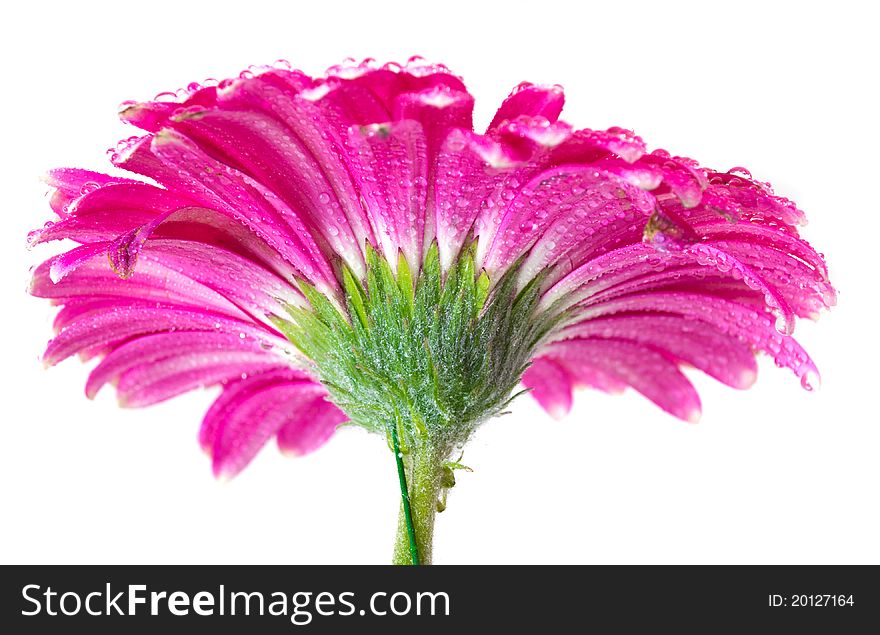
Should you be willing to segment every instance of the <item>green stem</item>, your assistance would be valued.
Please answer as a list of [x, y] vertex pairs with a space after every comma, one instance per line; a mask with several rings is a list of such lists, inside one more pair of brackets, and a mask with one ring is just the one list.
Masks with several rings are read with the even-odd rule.
[[412, 517], [412, 513], [406, 475], [403, 460], [403, 455], [400, 449], [397, 426], [393, 425], [391, 428], [391, 433], [401, 493], [402, 508], [401, 513], [404, 524], [410, 558], [410, 564], [415, 565], [420, 565], [418, 547]]
[[403, 489], [393, 561], [394, 564], [430, 564], [432, 559], [433, 534], [438, 498], [440, 493], [443, 462], [447, 453], [432, 447], [429, 443], [413, 447], [405, 457], [398, 456], [398, 471]]

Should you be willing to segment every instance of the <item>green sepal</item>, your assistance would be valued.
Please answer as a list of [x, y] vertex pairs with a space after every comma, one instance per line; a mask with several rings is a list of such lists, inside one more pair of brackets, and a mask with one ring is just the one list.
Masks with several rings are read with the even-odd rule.
[[298, 283], [310, 307], [286, 307], [291, 319], [273, 318], [274, 325], [312, 361], [317, 378], [328, 388], [331, 400], [349, 416], [352, 423], [384, 435], [394, 429], [402, 452], [426, 443], [449, 448], [465, 442], [479, 423], [499, 413], [507, 406], [534, 352], [553, 325], [553, 320], [537, 310], [542, 284], [540, 276], [518, 290], [519, 262], [514, 265], [493, 285], [486, 271], [476, 268], [476, 242], [470, 242], [443, 275], [436, 240], [427, 247], [417, 279], [402, 253], [397, 253], [396, 272], [379, 252], [368, 244], [365, 249], [366, 275], [362, 281], [345, 265], [340, 266], [344, 305], [342, 310], [306, 282]]
[[402, 304], [407, 319], [411, 319], [415, 298], [414, 285], [409, 265], [403, 253], [399, 251], [397, 266], [397, 284], [401, 292]]
[[348, 266], [343, 264], [342, 267], [343, 281], [343, 285], [349, 310], [349, 314], [353, 312], [364, 329], [369, 329], [369, 322], [366, 307], [366, 295], [360, 283], [355, 277]]

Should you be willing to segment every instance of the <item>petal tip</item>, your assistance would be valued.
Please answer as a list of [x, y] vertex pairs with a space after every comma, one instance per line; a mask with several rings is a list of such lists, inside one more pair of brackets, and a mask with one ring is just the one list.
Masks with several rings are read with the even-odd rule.
[[740, 389], [747, 389], [753, 386], [757, 379], [757, 370], [749, 368], [742, 371], [735, 386]]
[[684, 413], [685, 416], [683, 417], [686, 422], [693, 424], [699, 423], [702, 414], [700, 408], [696, 407]]

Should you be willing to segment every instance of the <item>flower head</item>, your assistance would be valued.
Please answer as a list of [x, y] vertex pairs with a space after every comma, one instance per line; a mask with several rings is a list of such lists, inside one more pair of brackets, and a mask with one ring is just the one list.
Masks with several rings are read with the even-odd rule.
[[449, 69], [414, 58], [407, 64], [345, 63], [316, 78], [282, 65], [245, 71], [240, 77], [159, 96], [152, 102], [122, 104], [120, 117], [145, 131], [112, 149], [112, 164], [151, 182], [71, 169], [54, 170], [48, 177], [57, 221], [31, 234], [32, 244], [69, 238], [80, 245], [43, 263], [35, 272], [30, 292], [62, 304], [45, 358], [51, 365], [73, 354], [102, 358], [87, 380], [88, 395], [113, 382], [123, 406], [146, 406], [198, 387], [220, 385], [223, 390], [204, 418], [200, 438], [218, 474], [235, 475], [272, 436], [284, 450], [302, 454], [321, 445], [343, 420], [389, 436], [403, 453], [429, 446], [444, 459], [477, 425], [506, 407], [520, 381], [553, 417], [568, 413], [575, 386], [614, 390], [632, 387], [677, 417], [693, 422], [701, 413], [698, 395], [679, 367], [692, 366], [735, 388], [747, 388], [756, 377], [755, 353], [765, 352], [811, 387], [818, 376], [813, 362], [791, 336], [796, 317], [812, 317], [835, 300], [822, 257], [799, 236], [803, 212], [744, 170], [715, 171], [659, 149], [649, 153], [640, 137], [625, 129], [580, 130], [558, 120], [564, 99], [561, 87], [522, 83], [503, 102], [485, 134], [472, 129], [473, 96]]

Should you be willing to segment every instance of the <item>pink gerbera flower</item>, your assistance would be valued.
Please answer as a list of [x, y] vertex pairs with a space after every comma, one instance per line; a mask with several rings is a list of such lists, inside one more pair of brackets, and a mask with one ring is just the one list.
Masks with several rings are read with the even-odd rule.
[[835, 298], [822, 257], [799, 236], [802, 211], [741, 168], [719, 173], [659, 149], [649, 153], [641, 139], [626, 129], [577, 130], [557, 119], [564, 103], [560, 87], [520, 84], [503, 103], [484, 134], [472, 130], [473, 97], [448, 69], [413, 58], [407, 65], [343, 64], [316, 78], [280, 65], [246, 71], [238, 78], [161, 95], [153, 102], [122, 104], [121, 118], [147, 132], [118, 144], [111, 163], [150, 182], [68, 168], [48, 175], [56, 221], [30, 234], [31, 244], [69, 238], [80, 245], [45, 262], [35, 270], [30, 292], [62, 306], [44, 360], [52, 365], [72, 355], [101, 358], [86, 382], [89, 397], [111, 382], [124, 406], [143, 407], [196, 388], [217, 385], [223, 389], [202, 422], [200, 438], [218, 476], [233, 477], [274, 436], [283, 451], [299, 454], [318, 448], [345, 421], [385, 436], [394, 454], [401, 482], [402, 506], [395, 562], [429, 562], [435, 510], [443, 508], [458, 463], [451, 459], [479, 424], [506, 408], [521, 383], [553, 417], [568, 413], [575, 386], [614, 390], [630, 386], [681, 420], [696, 421], [700, 400], [679, 366], [694, 366], [733, 388], [747, 388], [756, 378], [755, 353], [766, 352], [810, 389], [818, 379], [815, 364], [791, 336], [796, 317], [814, 317]]

